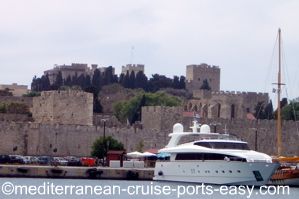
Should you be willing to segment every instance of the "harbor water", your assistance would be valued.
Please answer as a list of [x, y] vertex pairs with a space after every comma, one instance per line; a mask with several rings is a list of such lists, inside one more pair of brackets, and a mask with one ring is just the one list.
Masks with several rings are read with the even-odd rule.
[[262, 189], [259, 187], [246, 187], [241, 186], [237, 187], [233, 186], [222, 186], [197, 184], [181, 183], [167, 182], [145, 181], [106, 180], [90, 180], [68, 179], [57, 179], [25, 178], [0, 178], [0, 187], [1, 185], [0, 196], [1, 199], [32, 199], [69, 198], [74, 199], [111, 198], [115, 199], [119, 198], [123, 199], [130, 198], [144, 198], [148, 199], [167, 198], [171, 199], [178, 198], [189, 199], [208, 198], [215, 199], [247, 198], [258, 199], [256, 198], [271, 199], [282, 198], [293, 199], [298, 198], [299, 192], [299, 188], [270, 186]]

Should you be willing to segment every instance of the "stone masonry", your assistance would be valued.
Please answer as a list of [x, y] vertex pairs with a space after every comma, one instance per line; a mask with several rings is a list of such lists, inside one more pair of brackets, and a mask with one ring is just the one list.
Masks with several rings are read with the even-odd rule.
[[222, 91], [194, 90], [193, 93], [193, 99], [186, 101], [184, 107], [184, 111], [197, 113], [203, 118], [210, 118], [217, 119], [215, 118], [231, 119], [235, 118], [240, 119], [247, 119], [247, 113], [255, 113], [255, 108], [258, 102], [263, 102], [265, 106], [269, 101], [269, 97], [267, 93], [243, 92], [226, 91], [226, 92]]
[[33, 108], [32, 112], [34, 121], [38, 123], [68, 124], [89, 125], [93, 125], [93, 95], [82, 91], [68, 90], [66, 91], [50, 91], [42, 92], [40, 97], [33, 97]]
[[[90, 156], [91, 149], [92, 145], [97, 138], [103, 136], [104, 128], [97, 126], [54, 124], [43, 124], [27, 122], [6, 122], [0, 121], [0, 154], [44, 155], [61, 156], [75, 155], [76, 156]], [[257, 141], [258, 151], [264, 152], [270, 155], [275, 155], [277, 151], [276, 146], [275, 121], [258, 121], [260, 122], [245, 120], [222, 120], [213, 121], [206, 121], [207, 124], [218, 122], [217, 131], [221, 133], [226, 126], [228, 132], [236, 135], [249, 143], [250, 148], [254, 150], [255, 142], [255, 132], [254, 128], [258, 127], [258, 143]], [[118, 128], [116, 127], [106, 128], [106, 136], [110, 135], [123, 143], [128, 152], [136, 150], [138, 143], [143, 142], [144, 146], [144, 150], [152, 148], [162, 148], [168, 143], [169, 139], [168, 134], [172, 132], [172, 124], [162, 131], [155, 129], [140, 129], [131, 127], [127, 128]], [[299, 147], [297, 143], [299, 136], [295, 121], [283, 122], [283, 155], [299, 155]], [[190, 131], [191, 120], [184, 121], [184, 126], [186, 131]], [[172, 120], [171, 116], [168, 117]], [[211, 130], [213, 131], [213, 126]]]
[[206, 78], [212, 91], [219, 91], [220, 89], [220, 68], [217, 66], [212, 66], [205, 64], [201, 64], [199, 65], [187, 65], [186, 68], [186, 89], [191, 92], [193, 92], [193, 90], [198, 90], [202, 86], [203, 82]]
[[144, 106], [146, 107], [142, 107], [142, 113], [141, 118], [143, 126], [143, 128], [148, 129], [153, 129], [159, 132], [160, 131], [165, 131], [169, 130], [169, 127], [178, 122], [182, 121], [183, 117], [182, 112], [182, 107], [175, 107], [155, 106]]
[[125, 75], [126, 75], [128, 71], [129, 74], [134, 71], [135, 75], [137, 75], [137, 73], [141, 71], [142, 72], [144, 73], [144, 65], [140, 64], [127, 64], [126, 66], [122, 66], [122, 71], [121, 73]]

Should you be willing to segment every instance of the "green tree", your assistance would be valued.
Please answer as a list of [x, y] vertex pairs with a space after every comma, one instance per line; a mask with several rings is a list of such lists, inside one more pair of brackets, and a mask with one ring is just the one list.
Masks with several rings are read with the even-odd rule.
[[130, 74], [129, 79], [129, 88], [134, 89], [135, 87], [135, 73], [133, 70]]
[[173, 86], [171, 86], [175, 89], [179, 89], [180, 87], [180, 81], [178, 76], [174, 76], [173, 81]]
[[141, 116], [141, 107], [144, 106], [180, 106], [182, 101], [178, 98], [174, 96], [167, 94], [164, 92], [157, 92], [155, 93], [142, 93], [134, 97], [129, 100], [119, 102], [114, 105], [114, 114], [118, 119], [120, 121], [123, 123], [127, 122], [128, 119], [131, 125], [133, 123], [136, 121], [140, 120]]
[[299, 117], [299, 102], [296, 102], [292, 101], [291, 103], [283, 107], [282, 110], [281, 115], [282, 113], [282, 119], [285, 120], [292, 120], [297, 121]]
[[179, 89], [185, 89], [186, 86], [185, 85], [186, 78], [184, 76], [180, 76], [180, 80]]
[[101, 73], [99, 69], [96, 69], [94, 72], [92, 79], [92, 85], [95, 89], [96, 88], [97, 91], [99, 91], [102, 85], [101, 84], [101, 80], [102, 76], [101, 78]]
[[59, 71], [57, 77], [56, 75], [56, 79], [53, 85], [52, 84], [52, 88], [55, 90], [58, 90], [62, 85], [63, 87], [63, 80], [61, 71]]
[[4, 103], [0, 103], [0, 113], [6, 113], [7, 109], [6, 111], [6, 104]]
[[141, 88], [145, 90], [147, 89], [147, 84], [148, 80], [145, 74], [141, 71], [139, 71], [136, 75], [135, 84], [135, 88]]
[[106, 137], [101, 137], [95, 140], [92, 147], [91, 156], [100, 158], [101, 159], [102, 159], [107, 156], [107, 152], [110, 150], [124, 150], [124, 147], [122, 143], [114, 139], [110, 136]]
[[32, 91], [26, 94], [23, 94], [23, 97], [34, 97], [39, 96], [42, 94], [40, 92]]

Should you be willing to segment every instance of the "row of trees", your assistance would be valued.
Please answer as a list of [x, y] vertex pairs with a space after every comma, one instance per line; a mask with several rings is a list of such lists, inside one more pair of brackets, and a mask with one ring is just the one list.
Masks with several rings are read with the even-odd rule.
[[127, 101], [122, 101], [115, 104], [114, 105], [114, 114], [118, 119], [120, 121], [124, 123], [128, 121], [131, 125], [132, 124], [136, 121], [140, 121], [141, 119], [141, 110], [142, 106], [178, 106], [182, 103], [180, 99], [176, 97], [167, 94], [163, 92], [158, 92], [154, 93], [143, 93], [132, 98], [131, 100]]
[[130, 72], [132, 73], [121, 74], [119, 78], [118, 76], [113, 74], [113, 69], [110, 65], [103, 74], [100, 70], [96, 69], [92, 77], [82, 74], [79, 77], [76, 73], [73, 77], [69, 76], [64, 80], [60, 71], [56, 77], [56, 80], [51, 84], [48, 76], [44, 74], [41, 78], [34, 77], [31, 84], [31, 89], [34, 91], [39, 91], [56, 90], [64, 86], [79, 86], [84, 90], [93, 87], [98, 92], [101, 88], [103, 86], [115, 83], [119, 83], [124, 87], [133, 89], [137, 88], [141, 88], [147, 91], [151, 92], [155, 92], [163, 88], [185, 89], [185, 76], [179, 76], [181, 77], [176, 76], [172, 79], [167, 77], [163, 75], [155, 74], [149, 79], [143, 72], [139, 71], [136, 75], [134, 71]]
[[[288, 102], [287, 98], [283, 98], [280, 103], [281, 111], [281, 116], [283, 120], [293, 120], [295, 121], [299, 119], [299, 102], [294, 100], [289, 103]], [[277, 110], [274, 111], [272, 101], [270, 100], [271, 101], [267, 104], [262, 103], [264, 102], [260, 102], [256, 105], [254, 114], [255, 118], [260, 119], [266, 119], [270, 120], [278, 118], [277, 117]]]

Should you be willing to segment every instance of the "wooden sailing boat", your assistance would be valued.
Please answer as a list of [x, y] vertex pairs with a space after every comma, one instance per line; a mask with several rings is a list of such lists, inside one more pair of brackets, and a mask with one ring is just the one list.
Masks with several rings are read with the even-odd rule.
[[[276, 161], [280, 162], [282, 166], [275, 172], [271, 178], [270, 183], [270, 184], [283, 185], [295, 186], [299, 186], [299, 158], [297, 157], [289, 158], [291, 157], [281, 157], [282, 153], [282, 131], [281, 110], [280, 102], [281, 94], [281, 86], [284, 85], [281, 81], [281, 29], [279, 29], [278, 32], [278, 41], [279, 45], [278, 60], [278, 78], [277, 87], [277, 141], [277, 158], [273, 160]], [[292, 165], [294, 166], [289, 166]]]

